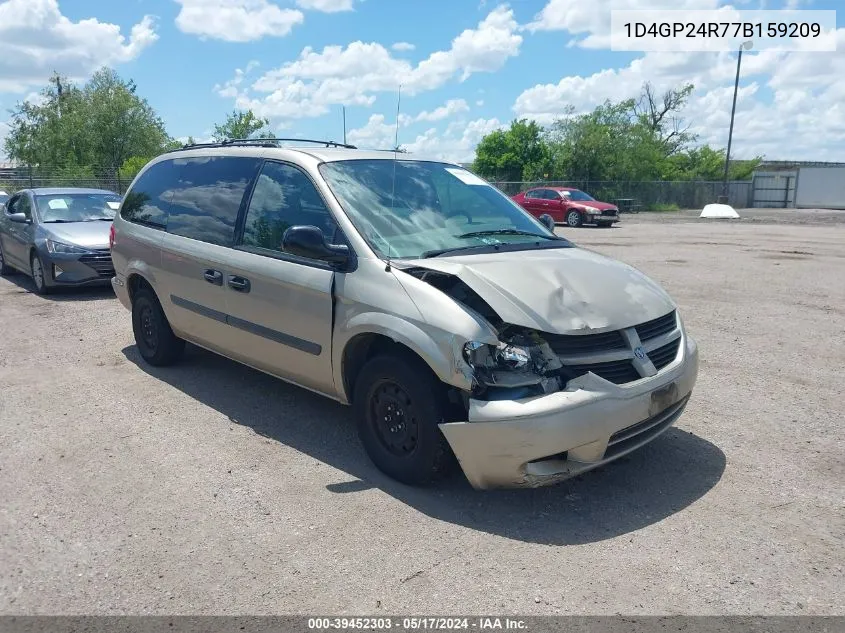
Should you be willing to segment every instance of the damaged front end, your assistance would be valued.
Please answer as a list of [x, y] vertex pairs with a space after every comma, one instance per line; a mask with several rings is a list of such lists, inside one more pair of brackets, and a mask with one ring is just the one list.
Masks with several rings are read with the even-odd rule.
[[556, 392], [564, 388], [569, 379], [565, 367], [546, 341], [535, 331], [508, 325], [499, 331], [500, 342], [496, 346], [475, 342], [468, 342], [463, 349], [464, 359], [474, 371], [473, 398], [485, 400], [514, 400]]
[[515, 400], [557, 392], [565, 388], [567, 382], [578, 375], [563, 365], [558, 356], [537, 330], [504, 322], [492, 307], [474, 290], [458, 277], [451, 274], [419, 267], [409, 267], [405, 272], [438, 289], [469, 311], [485, 321], [496, 334], [499, 341], [496, 345], [475, 341], [468, 342], [463, 346], [462, 359], [472, 370], [472, 391], [465, 396], [480, 400]]

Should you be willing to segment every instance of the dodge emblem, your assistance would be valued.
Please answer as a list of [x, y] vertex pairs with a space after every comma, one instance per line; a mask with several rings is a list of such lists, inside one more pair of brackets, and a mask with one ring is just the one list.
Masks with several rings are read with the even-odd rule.
[[641, 360], [645, 360], [646, 358], [646, 354], [645, 349], [641, 346], [639, 346], [634, 349], [634, 354], [637, 359]]

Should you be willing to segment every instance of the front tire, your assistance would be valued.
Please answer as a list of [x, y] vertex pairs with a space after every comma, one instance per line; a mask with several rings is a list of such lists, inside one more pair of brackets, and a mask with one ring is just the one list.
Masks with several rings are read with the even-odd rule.
[[369, 360], [361, 370], [355, 384], [353, 399], [360, 439], [369, 457], [382, 472], [403, 483], [416, 486], [426, 485], [449, 473], [452, 458], [451, 450], [437, 425], [445, 420], [446, 399], [443, 387], [428, 367], [418, 359], [403, 355], [382, 355]]
[[566, 218], [566, 222], [568, 226], [573, 228], [577, 228], [581, 226], [583, 222], [581, 214], [578, 211], [572, 210], [567, 213]]
[[30, 272], [35, 288], [36, 293], [43, 296], [49, 294], [51, 289], [47, 284], [46, 279], [47, 273], [42, 261], [36, 252], [32, 252], [30, 258]]
[[137, 291], [132, 301], [132, 315], [133, 331], [137, 347], [142, 358], [149, 364], [153, 366], [166, 366], [174, 364], [181, 356], [184, 350], [185, 342], [174, 334], [160, 304], [154, 292], [148, 289], [144, 288]]

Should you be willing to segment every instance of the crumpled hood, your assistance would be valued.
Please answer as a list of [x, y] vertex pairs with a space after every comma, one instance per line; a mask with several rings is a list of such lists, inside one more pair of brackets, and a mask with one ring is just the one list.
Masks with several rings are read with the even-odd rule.
[[560, 248], [475, 255], [449, 256], [422, 260], [406, 261], [403, 265], [430, 269], [458, 277], [486, 301], [504, 322], [553, 333], [596, 333], [629, 327], [660, 317], [675, 309], [674, 303], [661, 287], [633, 267], [581, 248]]
[[60, 223], [48, 223], [39, 225], [46, 237], [59, 242], [91, 249], [101, 249], [109, 247], [109, 231], [112, 223], [107, 221], [90, 221], [86, 222]]

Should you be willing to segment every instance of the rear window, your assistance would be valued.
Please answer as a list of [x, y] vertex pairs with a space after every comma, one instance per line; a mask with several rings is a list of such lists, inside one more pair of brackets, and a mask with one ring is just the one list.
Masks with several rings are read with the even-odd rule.
[[164, 229], [167, 224], [167, 218], [170, 199], [178, 180], [178, 170], [171, 159], [157, 163], [145, 171], [126, 195], [121, 210], [121, 216], [124, 220], [156, 228]]
[[236, 222], [243, 200], [260, 167], [261, 159], [245, 157], [198, 157], [186, 159], [178, 159], [174, 161], [179, 167], [179, 179], [172, 193], [166, 229], [169, 233], [217, 245], [228, 246], [233, 245]]

